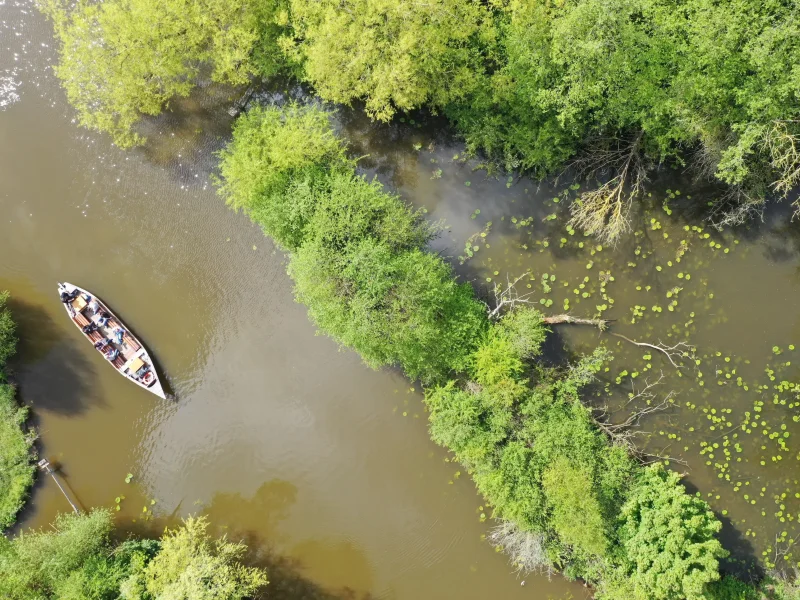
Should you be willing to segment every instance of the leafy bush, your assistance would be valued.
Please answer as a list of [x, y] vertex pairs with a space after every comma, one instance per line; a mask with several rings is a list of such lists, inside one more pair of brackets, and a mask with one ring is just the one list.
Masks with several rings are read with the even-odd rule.
[[660, 464], [643, 469], [620, 513], [619, 537], [626, 554], [622, 576], [628, 579], [634, 598], [661, 600], [701, 600], [705, 597], [709, 584], [719, 579], [719, 560], [728, 555], [714, 535], [721, 529], [721, 524], [705, 502], [699, 498], [686, 494], [677, 473], [666, 471]]
[[416, 248], [396, 253], [387, 242], [368, 237], [337, 251], [316, 238], [305, 243], [291, 259], [289, 273], [295, 281], [296, 299], [308, 306], [310, 318], [326, 333], [341, 343], [358, 351], [366, 363], [374, 367], [399, 364], [409, 377], [429, 382], [440, 380], [453, 370], [465, 368], [472, 344], [486, 324], [485, 310], [475, 299], [469, 285], [455, 283], [450, 267], [438, 257]]
[[16, 347], [15, 325], [10, 312], [7, 307], [7, 303], [9, 296], [8, 292], [0, 291], [0, 382], [6, 381], [5, 369], [8, 359], [15, 353]]
[[32, 449], [34, 434], [24, 429], [28, 414], [27, 408], [19, 406], [15, 399], [15, 391], [12, 385], [7, 384], [6, 365], [9, 358], [14, 354], [16, 345], [15, 328], [11, 313], [6, 304], [9, 296], [7, 292], [0, 292], [0, 530], [7, 528], [15, 522], [16, 516], [23, 505], [34, 478], [35, 469], [32, 463], [33, 456]]
[[5, 529], [14, 523], [17, 514], [24, 504], [34, 478], [35, 468], [33, 464], [32, 446], [34, 435], [24, 429], [28, 414], [27, 408], [19, 406], [15, 398], [14, 388], [10, 385], [0, 383], [0, 529]]
[[141, 143], [143, 139], [133, 128], [143, 115], [158, 115], [173, 97], [187, 96], [197, 83], [203, 65], [210, 65], [213, 81], [235, 84], [246, 83], [256, 69], [266, 74], [276, 73], [282, 62], [276, 43], [280, 28], [276, 23], [281, 4], [264, 0], [113, 0], [97, 3], [84, 0], [74, 3], [63, 0], [42, 0], [41, 7], [54, 21], [56, 34], [60, 42], [60, 59], [55, 71], [64, 86], [69, 101], [77, 110], [80, 123], [88, 128], [110, 133], [117, 144], [126, 147]]
[[218, 181], [219, 192], [234, 209], [242, 209], [271, 237], [287, 249], [294, 250], [303, 242], [304, 229], [316, 209], [319, 199], [328, 193], [327, 170], [349, 165], [345, 158], [345, 145], [335, 136], [330, 124], [330, 114], [317, 107], [292, 104], [284, 107], [257, 107], [241, 116], [235, 124], [232, 141], [220, 154], [220, 167], [221, 177]]
[[322, 97], [333, 102], [347, 103], [360, 98], [366, 99], [366, 111], [375, 118], [388, 121], [397, 110], [408, 110], [429, 103], [440, 106], [460, 96], [473, 85], [475, 74], [480, 72], [482, 57], [477, 42], [481, 36], [483, 21], [491, 15], [482, 3], [472, 0], [435, 0], [421, 4], [404, 0], [370, 0], [322, 1], [292, 0], [291, 5], [292, 21], [295, 28], [294, 38], [284, 40], [284, 49], [302, 65], [304, 74]]
[[267, 582], [264, 570], [243, 566], [240, 561], [246, 551], [245, 545], [229, 542], [225, 539], [211, 539], [206, 532], [208, 522], [204, 519], [187, 519], [181, 528], [166, 531], [161, 540], [131, 539], [115, 546], [109, 541], [113, 530], [112, 513], [104, 509], [96, 509], [87, 514], [60, 514], [50, 530], [24, 532], [11, 539], [0, 536], [0, 596], [8, 600], [164, 600], [172, 598], [186, 600], [207, 600], [212, 598], [239, 600], [251, 596]]
[[560, 457], [543, 473], [542, 480], [543, 488], [551, 509], [552, 526], [559, 538], [566, 544], [589, 554], [601, 556], [605, 553], [608, 543], [606, 528], [600, 506], [594, 492], [594, 486], [591, 476], [583, 469], [574, 467], [566, 457]]
[[180, 528], [165, 531], [161, 539], [159, 551], [145, 567], [133, 573], [124, 586], [123, 600], [175, 599], [190, 600], [205, 600], [210, 599], [239, 600], [250, 597], [268, 582], [264, 570], [243, 566], [240, 562], [247, 550], [245, 544], [228, 542], [225, 538], [213, 539], [207, 534], [208, 520], [201, 518], [187, 518]]

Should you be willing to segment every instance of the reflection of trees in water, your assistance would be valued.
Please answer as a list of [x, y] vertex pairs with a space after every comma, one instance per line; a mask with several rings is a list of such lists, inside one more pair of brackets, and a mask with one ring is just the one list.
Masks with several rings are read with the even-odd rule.
[[[371, 587], [371, 575], [368, 562], [362, 551], [346, 541], [307, 540], [293, 546], [290, 557], [275, 550], [275, 545], [288, 543], [288, 537], [279, 531], [279, 524], [290, 516], [291, 508], [297, 500], [297, 488], [291, 482], [275, 479], [261, 485], [250, 499], [236, 493], [216, 493], [203, 513], [210, 521], [216, 535], [226, 534], [233, 540], [243, 540], [249, 548], [248, 563], [267, 568], [270, 582], [262, 596], [275, 600], [369, 600], [372, 596], [362, 591]], [[310, 564], [325, 565], [327, 571], [335, 571], [337, 583], [326, 585], [313, 581], [307, 574]], [[347, 580], [344, 585], [336, 585], [340, 579]]]
[[[15, 294], [8, 303], [17, 326], [19, 342], [16, 358], [13, 363], [15, 380], [19, 387], [19, 397], [21, 401], [32, 406], [34, 410], [32, 421], [36, 424], [36, 410], [44, 410], [67, 416], [76, 416], [83, 413], [93, 405], [102, 404], [102, 396], [93, 392], [89, 383], [94, 379], [94, 367], [86, 358], [78, 345], [84, 342], [76, 330], [73, 335], [65, 335], [64, 327], [72, 327], [65, 312], [63, 325], [59, 325], [41, 305], [30, 303], [25, 299], [33, 295]], [[63, 310], [57, 303], [54, 286], [53, 302], [57, 310]]]

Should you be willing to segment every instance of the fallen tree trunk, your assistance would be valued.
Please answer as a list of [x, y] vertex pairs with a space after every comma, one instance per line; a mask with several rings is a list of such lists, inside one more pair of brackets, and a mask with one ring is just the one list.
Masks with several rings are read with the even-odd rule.
[[575, 317], [568, 314], [562, 314], [546, 317], [543, 320], [544, 323], [549, 325], [566, 324], [570, 324], [589, 325], [597, 327], [602, 330], [605, 330], [612, 321], [607, 319], [594, 319]]

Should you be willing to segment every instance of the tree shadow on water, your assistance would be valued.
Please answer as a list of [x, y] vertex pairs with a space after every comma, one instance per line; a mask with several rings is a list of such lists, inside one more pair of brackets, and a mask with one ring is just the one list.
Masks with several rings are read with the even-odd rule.
[[17, 325], [17, 333], [20, 340], [17, 356], [12, 364], [14, 380], [18, 387], [19, 400], [35, 409], [32, 419], [34, 425], [38, 425], [36, 411], [43, 410], [66, 416], [76, 416], [83, 413], [93, 405], [102, 403], [102, 397], [91, 388], [95, 373], [94, 366], [83, 353], [79, 345], [86, 342], [78, 331], [66, 334], [41, 307], [12, 299], [10, 306]]
[[[359, 571], [355, 576], [363, 580], [357, 585], [325, 585], [312, 579], [306, 572], [308, 566], [305, 560], [278, 551], [275, 545], [291, 545], [293, 541], [279, 531], [279, 524], [290, 516], [291, 509], [297, 499], [297, 488], [291, 482], [275, 479], [263, 483], [251, 498], [247, 498], [238, 493], [215, 493], [210, 503], [198, 513], [208, 518], [210, 524], [209, 533], [213, 536], [225, 536], [233, 542], [242, 542], [248, 547], [243, 563], [266, 569], [269, 583], [256, 598], [261, 600], [372, 600], [373, 595], [356, 589], [367, 589], [371, 583], [367, 560], [360, 551], [347, 541], [333, 542], [326, 540], [307, 540], [293, 546], [293, 553], [322, 562], [328, 567], [332, 564], [337, 576], [346, 570]], [[130, 536], [158, 538], [166, 527], [174, 528], [180, 525], [180, 503], [171, 514], [156, 518], [117, 520], [117, 527], [124, 537]]]

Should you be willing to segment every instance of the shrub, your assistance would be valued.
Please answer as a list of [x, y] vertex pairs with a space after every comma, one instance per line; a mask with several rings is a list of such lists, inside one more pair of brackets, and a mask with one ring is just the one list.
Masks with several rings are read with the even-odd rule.
[[704, 501], [685, 492], [677, 473], [666, 471], [660, 464], [643, 469], [620, 513], [619, 537], [626, 554], [622, 577], [628, 578], [636, 598], [660, 600], [703, 600], [710, 584], [719, 579], [719, 559], [726, 557], [727, 553], [715, 537], [722, 526]]

